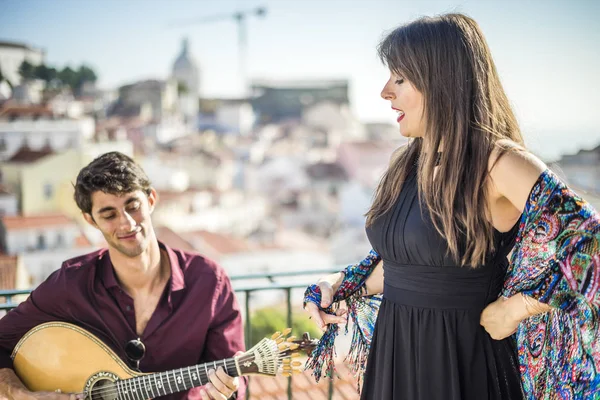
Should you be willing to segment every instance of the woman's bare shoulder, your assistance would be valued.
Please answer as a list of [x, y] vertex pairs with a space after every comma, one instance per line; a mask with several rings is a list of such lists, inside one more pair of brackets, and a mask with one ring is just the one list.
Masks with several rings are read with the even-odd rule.
[[493, 150], [490, 156], [488, 164], [493, 189], [498, 197], [502, 196], [508, 199], [517, 209], [522, 210], [527, 202], [531, 190], [541, 173], [548, 168], [539, 158], [521, 146], [513, 142], [507, 141], [501, 141]]

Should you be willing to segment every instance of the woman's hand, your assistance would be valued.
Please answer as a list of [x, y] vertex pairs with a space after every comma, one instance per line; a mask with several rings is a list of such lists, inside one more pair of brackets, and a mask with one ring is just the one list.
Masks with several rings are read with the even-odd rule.
[[502, 297], [487, 306], [483, 311], [480, 318], [480, 323], [490, 335], [493, 339], [500, 340], [513, 334], [521, 321], [531, 316], [550, 311], [552, 308], [546, 304], [540, 302], [518, 292], [517, 294], [509, 298]]
[[480, 318], [480, 323], [492, 338], [496, 340], [501, 340], [515, 333], [519, 324], [521, 319], [516, 318], [511, 307], [514, 297], [514, 296], [509, 299], [502, 297], [487, 306], [482, 312]]
[[[309, 318], [313, 320], [320, 330], [324, 332], [326, 329], [328, 324], [337, 323], [342, 323], [346, 322], [346, 310], [341, 308], [336, 311], [336, 315], [327, 314], [319, 309], [315, 303], [307, 302], [304, 310], [311, 316]], [[334, 293], [337, 289], [343, 279], [344, 275], [343, 273], [335, 273], [322, 278], [317, 283], [321, 292], [321, 308], [326, 308], [330, 306], [332, 302]]]

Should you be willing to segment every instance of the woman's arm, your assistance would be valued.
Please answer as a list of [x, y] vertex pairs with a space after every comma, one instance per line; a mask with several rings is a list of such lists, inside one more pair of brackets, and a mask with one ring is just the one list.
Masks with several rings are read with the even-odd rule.
[[[326, 308], [330, 306], [333, 300], [333, 295], [339, 288], [345, 277], [344, 271], [328, 275], [319, 279], [317, 283], [321, 292], [321, 308]], [[327, 325], [333, 323], [343, 323], [347, 320], [345, 316], [346, 312], [346, 308], [341, 308], [337, 310], [336, 315], [332, 315], [321, 311], [314, 303], [306, 302], [305, 309], [310, 315], [310, 317], [320, 329], [324, 331]], [[379, 262], [367, 279], [364, 285], [365, 290], [361, 291], [363, 296], [383, 293], [383, 261]]]

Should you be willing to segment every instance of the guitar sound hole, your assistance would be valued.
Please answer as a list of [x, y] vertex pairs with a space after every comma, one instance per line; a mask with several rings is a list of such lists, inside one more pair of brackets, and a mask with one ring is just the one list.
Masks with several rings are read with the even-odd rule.
[[92, 387], [90, 394], [87, 399], [92, 400], [116, 400], [118, 393], [118, 389], [115, 383], [107, 379], [101, 379], [96, 382]]

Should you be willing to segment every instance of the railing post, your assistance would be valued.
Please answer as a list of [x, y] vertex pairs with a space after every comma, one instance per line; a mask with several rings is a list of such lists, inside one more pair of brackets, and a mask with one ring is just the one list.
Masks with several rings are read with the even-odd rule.
[[333, 377], [329, 379], [328, 388], [328, 400], [332, 400], [333, 398], [334, 388], [334, 384]]
[[[250, 304], [251, 290], [245, 290], [245, 307], [246, 315], [245, 334], [246, 350], [250, 349], [252, 344], [251, 339], [251, 325]], [[246, 396], [249, 400], [250, 396], [250, 376], [247, 380]]]
[[[292, 313], [292, 311], [291, 288], [287, 288], [286, 290], [287, 300], [287, 323], [288, 327], [292, 328], [293, 324]], [[288, 388], [287, 392], [288, 396], [288, 400], [292, 400], [292, 376], [288, 377]]]

